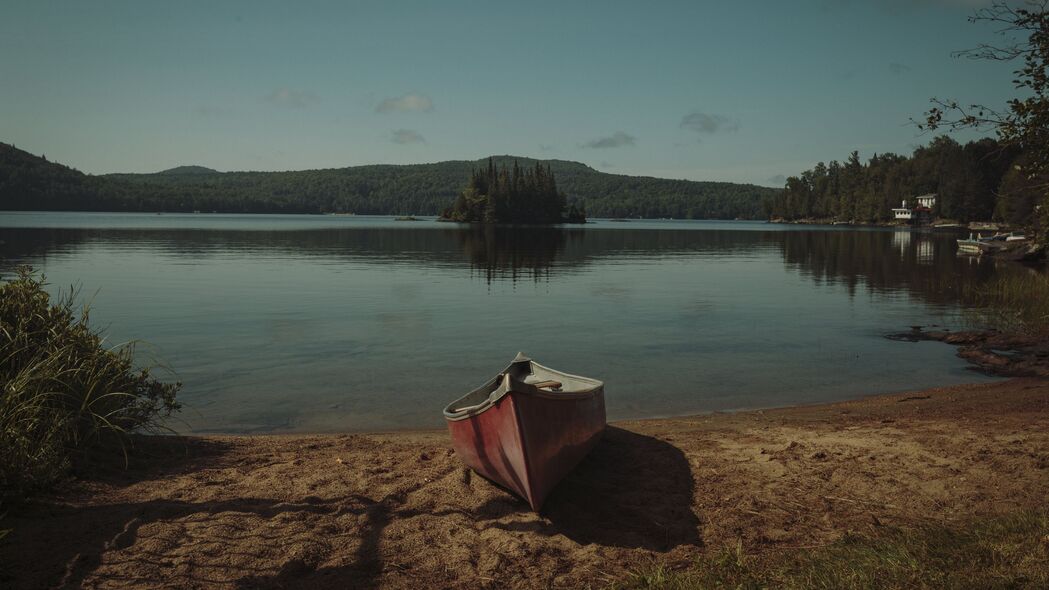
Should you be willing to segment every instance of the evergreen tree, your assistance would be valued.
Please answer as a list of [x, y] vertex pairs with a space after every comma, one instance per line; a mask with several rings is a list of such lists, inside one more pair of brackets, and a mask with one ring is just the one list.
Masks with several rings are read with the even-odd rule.
[[533, 169], [522, 169], [516, 159], [511, 168], [496, 166], [490, 158], [486, 170], [473, 170], [468, 183], [451, 207], [442, 213], [443, 218], [456, 221], [469, 222], [482, 221], [488, 223], [585, 223], [585, 211], [578, 207], [567, 208], [567, 198], [558, 189], [551, 169], [538, 162]]
[[[913, 197], [931, 193], [937, 194], [934, 216], [965, 222], [1005, 218], [1019, 225], [1018, 216], [1030, 211], [1028, 194], [1035, 183], [1021, 183], [1014, 177], [1007, 186], [1002, 183], [1010, 169], [1025, 162], [1026, 158], [1017, 148], [1003, 145], [992, 139], [982, 139], [962, 146], [948, 136], [934, 138], [930, 145], [917, 147], [910, 158], [889, 153], [875, 154], [865, 163], [861, 162], [858, 152], [852, 151], [843, 166], [834, 160], [827, 167], [822, 163], [787, 180], [784, 191], [770, 198], [766, 208], [770, 216], [788, 220], [815, 219], [873, 222], [884, 222], [893, 220], [892, 210], [906, 200], [913, 207]], [[998, 207], [999, 195], [1014, 189], [1024, 191], [1011, 204]]]

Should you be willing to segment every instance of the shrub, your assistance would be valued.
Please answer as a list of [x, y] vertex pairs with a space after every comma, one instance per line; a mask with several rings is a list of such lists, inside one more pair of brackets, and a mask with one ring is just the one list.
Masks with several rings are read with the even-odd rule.
[[181, 383], [161, 383], [146, 369], [135, 368], [133, 343], [106, 349], [102, 333], [89, 328], [87, 306], [76, 313], [74, 292], [52, 303], [43, 278], [34, 278], [31, 267], [18, 267], [16, 279], [0, 284], [0, 500], [17, 499], [50, 486], [67, 472], [75, 458], [87, 451], [103, 449], [107, 452], [124, 452], [130, 433], [158, 428], [158, 420], [180, 409], [175, 397]]

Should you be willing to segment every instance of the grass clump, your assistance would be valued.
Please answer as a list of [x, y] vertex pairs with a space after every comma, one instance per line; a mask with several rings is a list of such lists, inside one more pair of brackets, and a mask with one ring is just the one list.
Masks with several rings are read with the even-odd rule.
[[848, 535], [840, 541], [822, 548], [787, 550], [766, 555], [746, 555], [741, 545], [702, 558], [688, 570], [674, 571], [658, 565], [635, 574], [629, 579], [612, 587], [617, 590], [652, 589], [682, 590], [717, 588], [748, 589], [775, 588], [822, 589], [971, 588], [1049, 588], [1049, 513], [1042, 511], [1021, 511], [1009, 515], [972, 522], [960, 528], [927, 526], [910, 529], [891, 529], [869, 536]]
[[47, 488], [67, 473], [74, 459], [91, 451], [124, 452], [130, 433], [155, 428], [159, 419], [179, 409], [175, 396], [181, 384], [157, 381], [147, 369], [135, 368], [133, 343], [107, 349], [102, 334], [89, 328], [87, 307], [76, 313], [73, 292], [53, 303], [45, 288], [44, 278], [34, 278], [31, 267], [18, 267], [16, 279], [0, 284], [0, 502], [17, 500]]
[[974, 296], [977, 303], [981, 322], [1003, 331], [1033, 335], [1049, 334], [1049, 275], [1039, 272], [1029, 271], [1021, 273], [1008, 273], [976, 288]]

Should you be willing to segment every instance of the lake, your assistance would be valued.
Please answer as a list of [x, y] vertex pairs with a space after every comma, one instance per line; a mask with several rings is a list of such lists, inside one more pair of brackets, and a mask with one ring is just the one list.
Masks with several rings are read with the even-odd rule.
[[500, 371], [519, 350], [552, 367], [605, 380], [609, 419], [640, 418], [830, 401], [881, 393], [990, 379], [970, 371], [951, 346], [933, 342], [901, 343], [883, 337], [914, 325], [964, 326], [965, 310], [958, 291], [1014, 269], [991, 260], [957, 256], [953, 234], [880, 229], [776, 225], [757, 222], [601, 220], [580, 227], [482, 228], [422, 221], [398, 222], [391, 217], [173, 214], [0, 213], [0, 271], [6, 279], [17, 264], [30, 264], [47, 275], [52, 293], [67, 292], [73, 284], [90, 303], [92, 325], [106, 329], [109, 344], [140, 338], [140, 359], [158, 358], [185, 384], [179, 397], [186, 408], [171, 427], [186, 433], [367, 431], [443, 427], [442, 406]]

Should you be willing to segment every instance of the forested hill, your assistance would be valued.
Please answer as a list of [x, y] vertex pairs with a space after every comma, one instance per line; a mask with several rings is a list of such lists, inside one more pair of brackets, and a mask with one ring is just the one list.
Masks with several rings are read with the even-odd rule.
[[[452, 204], [469, 179], [472, 171], [487, 165], [487, 159], [411, 165], [371, 165], [332, 169], [280, 172], [218, 172], [199, 166], [184, 166], [153, 174], [116, 174], [91, 176], [0, 143], [0, 210], [182, 211], [387, 214], [402, 215], [435, 215]], [[541, 160], [555, 175], [558, 187], [566, 193], [569, 204], [583, 204], [591, 217], [762, 218], [762, 201], [779, 190], [752, 185], [676, 180], [606, 174], [580, 163], [560, 160]], [[497, 155], [496, 164], [534, 166], [537, 159]]]
[[156, 174], [167, 175], [205, 174], [214, 174], [218, 171], [205, 167], [201, 166], [189, 165], [191, 166], [180, 166], [162, 171]]
[[1031, 224], [1040, 199], [1045, 198], [1046, 178], [1031, 173], [1030, 156], [1014, 146], [999, 144], [995, 139], [985, 138], [962, 145], [946, 135], [934, 139], [927, 145], [917, 147], [909, 157], [890, 153], [874, 154], [865, 164], [854, 150], [844, 162], [818, 163], [814, 168], [788, 178], [785, 189], [768, 200], [767, 206], [770, 217], [789, 220], [814, 219], [877, 222], [891, 221], [894, 217], [892, 209], [905, 201], [914, 206], [914, 197], [925, 194], [937, 194], [934, 216], [964, 222], [995, 219], [1019, 226]]

